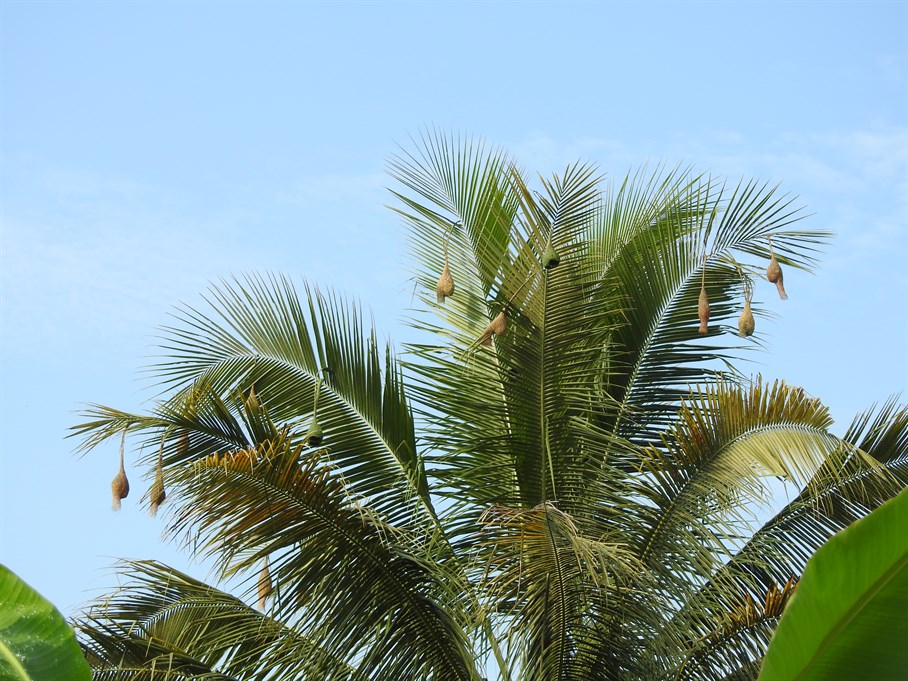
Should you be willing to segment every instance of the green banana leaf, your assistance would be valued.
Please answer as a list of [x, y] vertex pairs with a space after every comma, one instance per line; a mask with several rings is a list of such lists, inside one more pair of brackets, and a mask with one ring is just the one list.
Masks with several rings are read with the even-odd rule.
[[76, 641], [74, 632], [56, 608], [6, 567], [0, 564], [0, 681], [87, 681], [91, 679], [90, 669]]
[[908, 679], [908, 489], [830, 539], [808, 562], [798, 588], [781, 619], [765, 657], [759, 681], [827, 681], [839, 679], [873, 679], [877, 681]]

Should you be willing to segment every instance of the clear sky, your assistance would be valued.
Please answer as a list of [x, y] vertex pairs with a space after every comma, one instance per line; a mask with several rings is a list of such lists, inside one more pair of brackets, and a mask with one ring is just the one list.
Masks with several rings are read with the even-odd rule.
[[371, 308], [381, 332], [399, 343], [408, 336], [401, 319], [411, 299], [401, 225], [390, 209], [385, 161], [426, 126], [475, 136], [511, 152], [526, 168], [548, 175], [579, 159], [596, 162], [609, 177], [620, 178], [640, 165], [683, 164], [735, 182], [744, 176], [779, 183], [813, 214], [803, 225], [837, 233], [815, 275], [785, 271], [790, 300], [780, 303], [769, 285], [757, 292], [779, 317], [758, 323], [766, 348], [751, 369], [802, 386], [829, 406], [841, 434], [856, 414], [898, 392], [908, 400], [908, 10], [906, 2], [229, 2], [69, 2], [0, 0], [0, 303], [0, 559], [69, 615], [92, 596], [117, 583], [109, 568], [116, 557], [159, 558], [204, 579], [208, 572], [159, 539], [165, 518], [151, 518], [135, 503], [149, 483], [130, 469], [133, 491], [120, 513], [111, 512], [109, 482], [116, 472], [118, 442], [78, 459], [67, 433], [85, 402], [138, 411], [153, 394], [140, 371], [155, 351], [155, 330], [179, 301], [196, 302], [210, 281], [249, 271], [279, 271], [349, 293]]

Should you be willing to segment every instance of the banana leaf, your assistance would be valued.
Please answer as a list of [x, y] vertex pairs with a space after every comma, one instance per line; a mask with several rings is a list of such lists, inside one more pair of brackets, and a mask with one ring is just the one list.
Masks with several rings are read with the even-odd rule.
[[828, 681], [836, 679], [873, 679], [877, 681], [904, 679], [908, 669], [908, 489], [830, 539], [808, 562], [798, 588], [780, 621], [765, 657], [759, 681]]
[[5, 566], [0, 565], [0, 679], [11, 681], [42, 681], [46, 679], [55, 679], [59, 681], [88, 681], [91, 677], [90, 669], [76, 641], [74, 632], [56, 608]]

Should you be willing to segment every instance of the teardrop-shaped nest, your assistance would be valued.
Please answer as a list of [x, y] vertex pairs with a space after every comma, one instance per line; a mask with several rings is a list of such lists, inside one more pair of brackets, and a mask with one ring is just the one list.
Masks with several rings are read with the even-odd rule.
[[492, 343], [492, 338], [496, 336], [501, 336], [507, 331], [507, 319], [504, 311], [502, 310], [492, 320], [486, 328], [479, 341], [484, 345], [489, 347]]
[[[150, 509], [150, 515], [155, 516], [159, 507], [163, 504], [166, 498], [166, 494], [164, 489], [163, 472], [163, 457], [164, 445], [167, 435], [166, 431], [161, 440], [155, 470], [155, 478], [149, 494], [151, 504]], [[254, 391], [250, 390], [250, 400], [254, 395]]]
[[788, 298], [787, 294], [784, 288], [784, 279], [782, 269], [776, 258], [774, 252], [771, 252], [771, 258], [766, 273], [766, 277], [768, 281], [775, 284], [781, 300], [784, 300]]
[[436, 287], [437, 302], [444, 303], [446, 298], [452, 296], [454, 292], [454, 281], [449, 268], [447, 261], [446, 261]]
[[751, 307], [749, 300], [745, 300], [744, 308], [738, 320], [739, 335], [742, 337], [749, 337], [754, 333], [755, 327], [755, 322]]
[[305, 436], [307, 443], [310, 447], [315, 447], [320, 446], [324, 438], [323, 431], [318, 420], [314, 417], [311, 425]]
[[129, 483], [122, 465], [119, 471], [111, 483], [112, 497], [112, 505], [115, 510], [120, 510], [121, 506], [121, 500], [127, 497], [129, 493]]
[[121, 506], [121, 500], [127, 497], [129, 493], [129, 483], [125, 473], [124, 456], [126, 431], [124, 430], [121, 442], [119, 457], [119, 468], [118, 472], [111, 483], [112, 499], [112, 506], [114, 510], [120, 510]]
[[189, 431], [184, 429], [180, 435], [178, 446], [178, 452], [180, 460], [188, 458], [190, 446], [190, 442]]
[[550, 270], [559, 265], [561, 260], [559, 255], [550, 242], [549, 241], [544, 251], [542, 258], [542, 264], [545, 270]]
[[708, 326], [710, 315], [710, 306], [705, 284], [701, 284], [701, 289], [698, 301], [698, 316], [700, 323], [698, 331], [700, 334], [704, 334], [708, 333]]
[[151, 501], [150, 511], [151, 515], [155, 516], [159, 507], [163, 504], [166, 499], [166, 493], [164, 488], [163, 475], [162, 469], [159, 466], [156, 472], [155, 479], [150, 491], [150, 503]]

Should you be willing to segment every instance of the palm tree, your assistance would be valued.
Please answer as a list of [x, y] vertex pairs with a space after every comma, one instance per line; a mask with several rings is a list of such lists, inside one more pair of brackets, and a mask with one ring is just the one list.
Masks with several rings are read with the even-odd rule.
[[[771, 255], [785, 267], [809, 269], [826, 233], [795, 229], [802, 212], [775, 188], [755, 182], [726, 185], [686, 169], [642, 171], [613, 184], [581, 162], [532, 185], [508, 156], [484, 143], [425, 133], [389, 164], [397, 210], [409, 229], [422, 302], [411, 320], [414, 341], [400, 353], [381, 345], [355, 303], [278, 275], [249, 276], [212, 286], [204, 307], [184, 307], [162, 336], [163, 359], [152, 367], [162, 395], [148, 413], [132, 414], [93, 404], [75, 431], [85, 451], [110, 438], [134, 436], [145, 446], [138, 462], [162, 476], [168, 498], [167, 533], [215, 563], [218, 576], [236, 585], [236, 597], [152, 560], [122, 564], [126, 586], [91, 607], [77, 623], [84, 649], [98, 679], [607, 679], [754, 679], [773, 628], [809, 556], [830, 536], [908, 485], [908, 410], [891, 400], [858, 416], [842, 438], [831, 434], [828, 409], [799, 387], [742, 375], [734, 366], [759, 341], [739, 337], [736, 319], [760, 288], [777, 297], [761, 272]], [[772, 516], [770, 501], [796, 485], [797, 493]], [[709, 319], [698, 329], [700, 291], [708, 295]]]

